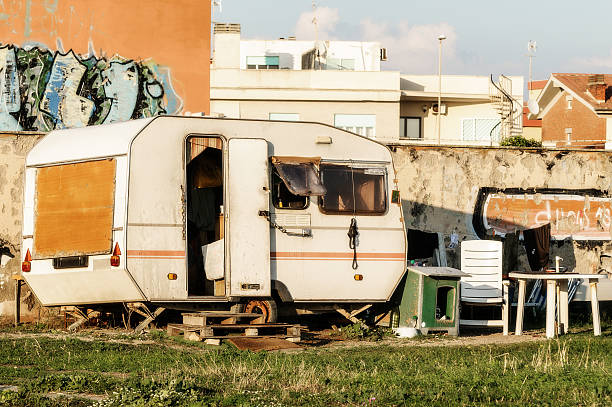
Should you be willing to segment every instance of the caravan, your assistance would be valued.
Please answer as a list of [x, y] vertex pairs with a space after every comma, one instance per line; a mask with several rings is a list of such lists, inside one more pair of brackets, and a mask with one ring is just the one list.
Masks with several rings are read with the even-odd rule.
[[93, 306], [97, 304], [141, 302], [175, 309], [204, 310], [241, 304], [243, 309], [265, 313], [267, 321], [275, 320], [277, 306], [312, 312], [342, 307], [347, 310], [389, 301], [406, 270], [406, 238], [396, 177], [389, 149], [380, 143], [330, 126], [312, 123], [165, 116], [87, 128], [52, 131], [31, 150], [26, 159], [23, 234], [24, 278], [43, 305]]

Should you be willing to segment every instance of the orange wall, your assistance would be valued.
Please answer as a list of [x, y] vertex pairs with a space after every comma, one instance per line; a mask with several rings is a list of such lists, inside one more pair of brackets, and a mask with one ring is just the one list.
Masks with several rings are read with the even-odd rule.
[[209, 107], [210, 65], [210, 37], [211, 7], [210, 0], [10, 0], [3, 0], [0, 4], [0, 42], [20, 46], [30, 43], [40, 43], [55, 51], [60, 40], [64, 51], [72, 50], [78, 54], [86, 54], [91, 43], [98, 57], [103, 54], [110, 58], [115, 54], [138, 61], [151, 58], [156, 64], [170, 68], [173, 91], [183, 100], [183, 111], [210, 113]]

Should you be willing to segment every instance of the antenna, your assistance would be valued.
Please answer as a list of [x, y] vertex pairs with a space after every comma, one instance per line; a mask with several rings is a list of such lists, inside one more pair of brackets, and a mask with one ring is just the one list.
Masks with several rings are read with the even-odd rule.
[[312, 0], [313, 17], [312, 22], [314, 26], [315, 30], [315, 45], [318, 41], [318, 29], [317, 10], [317, 6], [315, 0]]
[[222, 0], [213, 0], [212, 3], [212, 14], [211, 16], [214, 24], [214, 10], [217, 6], [219, 13], [222, 13]]
[[529, 76], [528, 83], [531, 84], [532, 80], [532, 60], [535, 56], [536, 51], [537, 49], [537, 45], [536, 41], [530, 39], [527, 45], [528, 54], [527, 55], [529, 59]]
[[528, 95], [529, 93], [528, 108], [531, 114], [537, 115], [540, 109], [536, 99], [531, 98], [530, 91], [532, 80], [532, 60], [535, 56], [537, 49], [537, 43], [533, 40], [529, 40], [527, 45], [527, 49], [528, 53], [527, 55], [529, 59], [529, 65], [528, 88]]
[[316, 0], [312, 0], [312, 5], [313, 13], [312, 24], [314, 25], [315, 31], [315, 44], [314, 42], [315, 55], [316, 63], [314, 68], [316, 69], [318, 65], [319, 70], [320, 68], [321, 70], [320, 63], [320, 59], [318, 43], [318, 30], [317, 9], [317, 5], [315, 1]]

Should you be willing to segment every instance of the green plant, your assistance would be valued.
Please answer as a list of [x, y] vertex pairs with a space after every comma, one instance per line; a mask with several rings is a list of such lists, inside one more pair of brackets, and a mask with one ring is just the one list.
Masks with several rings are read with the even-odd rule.
[[500, 146], [526, 147], [542, 147], [542, 142], [535, 140], [526, 138], [521, 135], [515, 135], [517, 136], [506, 137], [500, 142]]
[[154, 330], [150, 330], [149, 335], [151, 339], [159, 341], [163, 340], [167, 338], [167, 335], [166, 331], [162, 330], [158, 330], [156, 329]]
[[389, 328], [379, 327], [373, 327], [366, 328], [358, 323], [354, 323], [354, 324], [339, 328], [335, 335], [340, 336], [345, 339], [369, 340], [373, 341], [377, 341], [382, 339], [386, 336], [392, 336], [392, 332]]

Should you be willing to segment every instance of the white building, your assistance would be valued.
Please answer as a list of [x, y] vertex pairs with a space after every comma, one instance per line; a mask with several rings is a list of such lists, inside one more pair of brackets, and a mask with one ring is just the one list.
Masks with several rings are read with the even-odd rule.
[[[214, 28], [213, 60], [211, 70], [211, 114], [235, 118], [316, 121], [343, 128], [388, 144], [407, 143], [438, 143], [437, 117], [438, 75], [401, 75], [396, 71], [380, 71], [380, 61], [386, 59], [387, 51], [375, 42], [331, 41], [299, 41], [292, 38], [269, 41], [263, 40], [241, 40], [239, 24], [216, 24]], [[440, 140], [446, 144], [496, 144], [501, 126], [494, 127], [501, 121], [502, 105], [492, 102], [489, 77], [444, 75], [442, 79], [442, 114], [440, 118]], [[505, 87], [520, 106], [522, 115], [522, 76], [504, 80]]]
[[[462, 144], [493, 145], [498, 144], [500, 135], [504, 130], [501, 124], [501, 116], [510, 113], [509, 109], [516, 110], [514, 128], [505, 128], [508, 133], [520, 134], [522, 130], [523, 88], [524, 84], [522, 76], [504, 77], [496, 84], [502, 83], [504, 89], [514, 100], [513, 107], [505, 104], [497, 98], [498, 91], [492, 84], [489, 76], [443, 75], [441, 90], [440, 141], [444, 144]], [[437, 108], [439, 92], [439, 75], [405, 75], [401, 74], [401, 102], [399, 128], [399, 142], [438, 143], [438, 125]]]
[[211, 114], [237, 118], [313, 121], [334, 125], [382, 141], [393, 141], [397, 136], [400, 94], [399, 85], [399, 72], [389, 71], [380, 71], [381, 54], [387, 54], [378, 43], [342, 41], [299, 41], [292, 39], [283, 39], [271, 41], [240, 39], [240, 26], [236, 24], [215, 24], [213, 62], [211, 70]]

